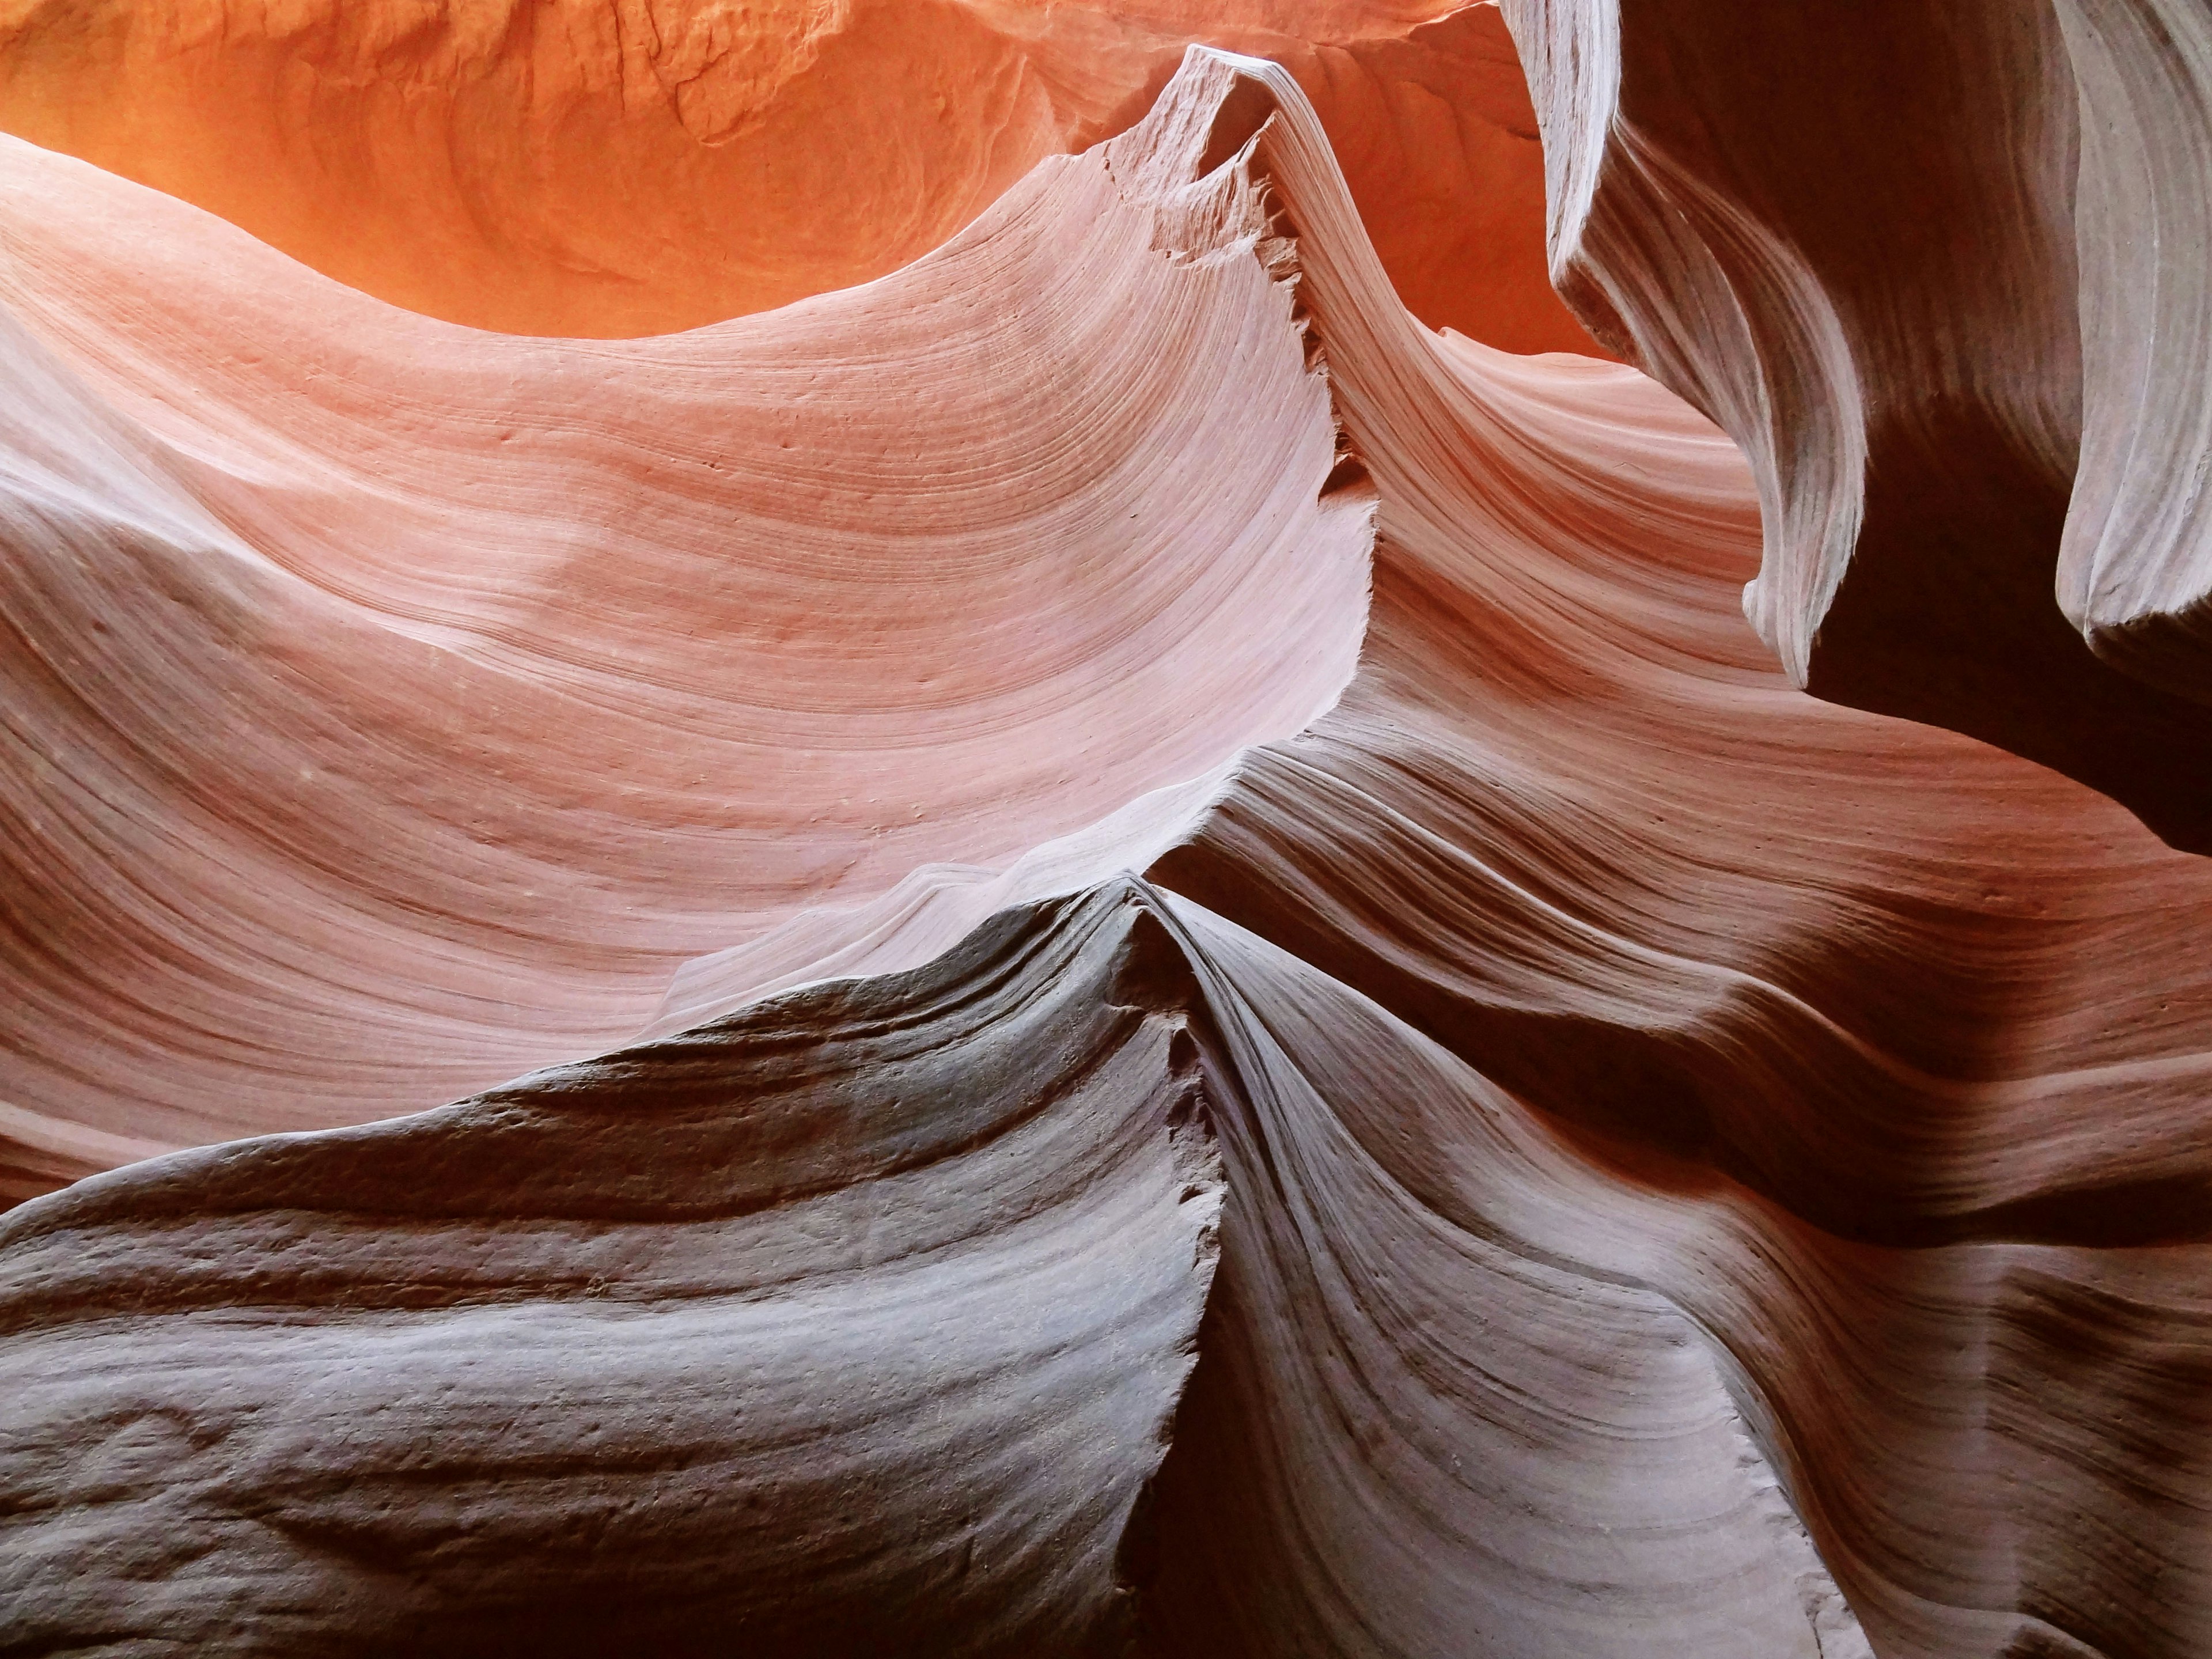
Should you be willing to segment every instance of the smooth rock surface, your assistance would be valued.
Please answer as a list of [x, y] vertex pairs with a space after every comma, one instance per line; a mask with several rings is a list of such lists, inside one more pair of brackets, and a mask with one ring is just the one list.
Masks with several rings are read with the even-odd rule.
[[1977, 0], [1743, 8], [1696, 0], [1505, 0], [1546, 135], [1552, 269], [1562, 292], [1597, 334], [1721, 424], [1752, 460], [1765, 521], [1765, 556], [1743, 608], [1796, 682], [1826, 699], [1951, 727], [2034, 758], [2123, 801], [2172, 845], [2212, 853], [2212, 697], [2202, 657], [2205, 492], [2212, 434], [2201, 368], [2207, 336], [2212, 21], [2200, 6], [2142, 0]]
[[[2114, 736], [2110, 797], [2008, 748], [1803, 692], [1882, 520], [2023, 546], [1911, 478], [1911, 455], [1946, 454], [1981, 500], [2046, 514], [2044, 604], [2068, 507], [2074, 284], [2025, 226], [2065, 204], [2060, 100], [1944, 156], [1926, 191], [2020, 258], [1931, 249], [1885, 321], [1638, 124], [1654, 19], [1595, 3], [1516, 15], [1547, 131], [1561, 275], [1598, 319], [1731, 430], [1632, 368], [1431, 333], [1399, 301], [1316, 112], [1284, 67], [1194, 50], [1142, 120], [1079, 158], [1049, 161], [941, 251], [880, 282], [742, 323], [621, 346], [474, 335], [348, 295], [198, 213], [41, 151], [11, 148], [9, 617], [21, 835], [9, 1064], [27, 1190], [174, 1138], [243, 1136], [94, 1174], [0, 1220], [0, 1647], [28, 1652], [765, 1652], [2021, 1659], [2095, 1654], [2194, 1659], [2212, 1642], [2205, 1382], [2212, 1359], [2212, 870], [2136, 816], [2200, 751]], [[1942, 52], [1854, 34], [1806, 129], [1832, 137], [1884, 53], [1972, 87], [2051, 70], [2069, 37], [1989, 8], [1915, 16]], [[435, 1110], [416, 1094], [502, 1058], [560, 1064]], [[1741, 23], [1747, 62], [1801, 21], [1783, 8]], [[1990, 441], [1913, 452], [1936, 410]], [[1810, 162], [1744, 142], [1721, 151], [1747, 174]], [[890, 816], [842, 812], [855, 780], [881, 780]], [[292, 804], [299, 766], [344, 787]]]
[[314, 1], [275, 7], [235, 0], [21, 0], [0, 10], [0, 128], [204, 206], [335, 278], [411, 309], [480, 327], [541, 335], [624, 337], [684, 330], [874, 278], [930, 251], [967, 224], [1046, 155], [1084, 149], [1139, 118], [1194, 40], [1260, 54], [1290, 65], [1328, 125], [1401, 294], [1419, 315], [1513, 350], [1594, 349], [1547, 284], [1541, 234], [1542, 161], [1525, 84], [1495, 5], [1453, 0], [681, 0]]
[[[326, 281], [210, 216], [66, 159], [3, 140], [9, 377], [8, 611], [34, 647], [4, 659], [21, 823], [0, 848], [20, 902], [1, 1002], [15, 1196], [156, 1147], [388, 1116], [615, 1044], [645, 1025], [684, 961], [754, 939], [804, 908], [884, 892], [920, 865], [999, 866], [1312, 718], [1351, 674], [1364, 618], [1371, 501], [1320, 491], [1336, 459], [1327, 392], [1291, 323], [1291, 292], [1250, 255], [1249, 228], [1211, 226], [1221, 252], [1172, 260], [1151, 247], [1152, 208], [1124, 200], [1102, 155], [1048, 162], [951, 245], [890, 279], [765, 317], [645, 343], [551, 342], [484, 334], [399, 312]], [[1102, 845], [1075, 886], [1129, 861]]]

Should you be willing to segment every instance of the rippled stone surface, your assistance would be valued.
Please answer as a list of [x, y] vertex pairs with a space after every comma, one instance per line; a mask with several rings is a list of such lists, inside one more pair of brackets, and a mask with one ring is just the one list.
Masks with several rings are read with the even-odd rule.
[[[2138, 663], [2065, 628], [2091, 515], [2192, 523], [2185, 466], [2096, 459], [2130, 418], [2186, 453], [2185, 386], [2114, 368], [2140, 307], [2182, 308], [2195, 270], [2096, 313], [2145, 256], [2106, 222], [2188, 224], [2187, 23], [2150, 7], [1875, 11], [1808, 91], [1796, 12], [1720, 27], [1697, 5], [1510, 5], [1550, 148], [1553, 269], [1592, 325], [1651, 371], [1431, 332], [1403, 305], [1299, 76], [1263, 60], [1193, 49], [1141, 120], [1079, 155], [1047, 159], [941, 248], [874, 283], [668, 338], [602, 343], [481, 334], [345, 290], [196, 209], [26, 144], [5, 149], [9, 808], [8, 1117], [20, 1205], [0, 1222], [0, 1635], [21, 1652], [1437, 1655], [2194, 1656], [2205, 1647], [2212, 866], [2186, 851], [2187, 726], [2031, 727], [2070, 684], [2189, 705], [2179, 622]], [[1850, 240], [1917, 198], [2016, 253], [1968, 267]], [[1966, 597], [1979, 558], [2076, 652], [2063, 682]], [[1928, 614], [1872, 644], [1852, 591], [1915, 548]], [[2075, 219], [2069, 159], [2142, 181]], [[1909, 175], [1876, 93], [1941, 130]], [[2134, 100], [2090, 143], [2067, 97]]]

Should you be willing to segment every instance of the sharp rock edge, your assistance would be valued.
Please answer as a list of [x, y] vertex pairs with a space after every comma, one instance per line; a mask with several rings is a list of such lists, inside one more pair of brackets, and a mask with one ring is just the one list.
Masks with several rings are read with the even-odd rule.
[[1168, 141], [1216, 167], [1152, 196], [1145, 254], [1204, 283], [1189, 314], [1124, 313], [1167, 351], [1249, 293], [1326, 354], [1319, 406], [1303, 351], [1278, 394], [1319, 415], [1310, 491], [1351, 454], [1373, 523], [1372, 599], [1357, 676], [1302, 732], [1234, 757], [1146, 872], [1006, 915], [927, 966], [789, 992], [702, 1028], [407, 1120], [173, 1153], [24, 1205], [0, 1243], [14, 1284], [5, 1474], [15, 1646], [257, 1651], [604, 1651], [610, 1638], [836, 1651], [1034, 1651], [1121, 1644], [1188, 1654], [2195, 1655], [2212, 1635], [2203, 1492], [2207, 1060], [2212, 878], [2100, 797], [1996, 749], [1801, 697], [1741, 640], [1735, 596], [1759, 557], [1762, 475], [1704, 419], [1625, 368], [1508, 356], [1420, 330], [1395, 303], [1310, 112], [1279, 71], [1201, 52], [1108, 167], [1116, 198]]
[[784, 999], [666, 1042], [540, 1074], [460, 1105], [368, 1127], [240, 1142], [159, 1158], [18, 1209], [4, 1237], [8, 1427], [0, 1463], [9, 1537], [0, 1573], [0, 1627], [9, 1650], [285, 1654], [683, 1653], [1116, 1652], [1130, 1620], [1121, 1564], [1129, 1516], [1160, 1463], [1213, 1269], [1223, 1182], [1179, 966], [1162, 930], [1112, 890], [987, 927], [930, 970]]
[[[692, 333], [617, 343], [489, 336], [398, 311], [323, 279], [204, 213], [63, 157], [0, 138], [0, 374], [9, 386], [0, 435], [0, 604], [22, 647], [0, 653], [6, 824], [0, 1198], [15, 1199], [161, 1147], [360, 1121], [434, 1105], [541, 1065], [603, 1051], [653, 1025], [685, 965], [732, 951], [750, 989], [828, 949], [816, 922], [794, 953], [788, 926], [803, 911], [866, 905], [924, 870], [1007, 878], [932, 935], [939, 949], [996, 907], [1110, 876], [1164, 833], [1132, 799], [1192, 787], [1251, 743], [1297, 732], [1342, 690], [1364, 630], [1372, 501], [1322, 489], [1337, 459], [1328, 392], [1297, 334], [1291, 289], [1252, 255], [1254, 200], [1234, 167], [1176, 181], [1184, 257], [1156, 250], [1164, 202], [1124, 194], [1102, 153], [1047, 161], [943, 248], [878, 283]], [[694, 971], [676, 998], [721, 1002]]]

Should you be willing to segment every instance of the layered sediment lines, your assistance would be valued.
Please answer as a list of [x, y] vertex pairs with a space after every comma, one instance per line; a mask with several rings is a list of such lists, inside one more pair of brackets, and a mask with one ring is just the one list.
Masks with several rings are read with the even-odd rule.
[[[82, 1036], [9, 1066], [50, 1141], [170, 1121], [275, 1130], [97, 1173], [0, 1220], [0, 1637], [16, 1648], [311, 1653], [1044, 1651], [1229, 1655], [2193, 1656], [2212, 1633], [2203, 1496], [2212, 871], [2082, 784], [1971, 737], [1806, 697], [1743, 624], [1741, 592], [1802, 501], [1690, 405], [1632, 368], [1431, 334], [1397, 301], [1312, 108], [1280, 67], [1194, 51], [1141, 124], [1081, 157], [1049, 162], [939, 254], [869, 288], [676, 339], [605, 347], [472, 337], [344, 297], [222, 227], [64, 160], [15, 150], [16, 374], [55, 413], [14, 436], [10, 617], [43, 674], [9, 694], [58, 735], [21, 753], [41, 816], [12, 892], [91, 906], [143, 946], [19, 951], [15, 981]], [[554, 982], [653, 1036], [388, 1122], [465, 994], [469, 1064], [556, 1036]], [[423, 736], [408, 653], [498, 690], [497, 714]], [[832, 812], [860, 741], [927, 810], [904, 830]], [[228, 1004], [176, 919], [214, 916], [280, 965]], [[264, 751], [351, 783], [305, 816], [252, 769]], [[215, 346], [161, 319], [176, 293], [242, 307]], [[123, 274], [102, 203], [155, 224]], [[520, 908], [520, 871], [569, 872], [557, 907]], [[803, 388], [866, 377], [811, 433]], [[515, 778], [453, 769], [492, 732]], [[526, 534], [556, 488], [566, 543]], [[501, 835], [437, 836], [496, 809]]]
[[[892, 279], [779, 314], [662, 340], [605, 345], [486, 335], [402, 313], [339, 288], [202, 212], [10, 140], [5, 214], [11, 396], [9, 746], [8, 1093], [18, 1195], [153, 1147], [389, 1116], [617, 1042], [647, 1022], [682, 961], [744, 941], [805, 907], [880, 892], [922, 864], [990, 868], [1311, 719], [1351, 674], [1364, 609], [1369, 504], [1317, 494], [1336, 460], [1327, 392], [1291, 325], [1291, 296], [1249, 257], [1166, 260], [1097, 156], [1048, 164], [954, 243]], [[1169, 330], [1172, 353], [1130, 331], [1133, 315]], [[1104, 844], [1077, 885], [1127, 862]]]

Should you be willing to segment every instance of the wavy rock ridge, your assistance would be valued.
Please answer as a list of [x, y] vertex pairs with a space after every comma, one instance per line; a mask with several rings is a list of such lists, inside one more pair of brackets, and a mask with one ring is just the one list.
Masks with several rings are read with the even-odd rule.
[[[337, 288], [205, 216], [65, 160], [16, 146], [9, 222], [19, 453], [14, 599], [37, 647], [9, 659], [17, 757], [40, 815], [9, 843], [40, 912], [25, 917], [7, 1023], [24, 1188], [115, 1161], [107, 1136], [151, 1147], [386, 1116], [611, 1046], [646, 1023], [678, 963], [818, 905], [948, 860], [982, 870], [1311, 719], [1351, 672], [1364, 607], [1367, 507], [1315, 496], [1334, 454], [1327, 394], [1289, 325], [1290, 297], [1250, 260], [1171, 263], [1147, 250], [1150, 219], [1119, 202], [1102, 159], [1048, 165], [970, 233], [898, 276], [755, 322], [616, 346], [483, 335], [396, 311]], [[1173, 356], [1128, 349], [1132, 307], [1185, 342]], [[1188, 441], [1237, 424], [1234, 459]], [[1109, 843], [1077, 884], [1122, 867]]]
[[[1198, 49], [1131, 131], [1036, 172], [939, 252], [871, 286], [696, 334], [613, 348], [469, 335], [348, 296], [210, 219], [39, 151], [10, 149], [12, 369], [35, 410], [9, 437], [27, 823], [12, 888], [100, 920], [15, 934], [24, 1187], [177, 1139], [278, 1129], [97, 1173], [0, 1221], [3, 1632], [22, 1651], [1068, 1651], [1216, 1654], [2194, 1655], [2212, 1627], [2203, 1562], [2208, 868], [2083, 785], [1967, 737], [1804, 697], [1741, 626], [1851, 503], [1784, 465], [1856, 464], [1834, 402], [1763, 405], [1768, 438], [1743, 447], [1635, 370], [1431, 334], [1398, 303], [1312, 107], [1277, 66]], [[1604, 8], [1518, 26], [1551, 136], [1557, 241], [1662, 377], [1771, 372], [1740, 340], [1647, 326], [1591, 227], [1644, 232], [1641, 273], [1705, 270], [1626, 205], [1633, 122], [1567, 120], [1639, 85]], [[413, 1116], [446, 1079], [609, 1048], [622, 1028], [656, 1035]], [[1784, 286], [1799, 278], [1750, 216], [1718, 215]]]

